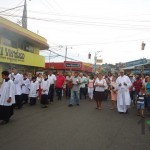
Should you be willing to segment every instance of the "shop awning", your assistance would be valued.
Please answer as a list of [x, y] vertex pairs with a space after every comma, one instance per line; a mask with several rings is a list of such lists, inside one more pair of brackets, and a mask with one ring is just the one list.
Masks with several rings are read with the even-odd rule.
[[29, 39], [30, 40], [31, 40], [39, 44], [42, 49], [42, 50], [50, 48], [49, 47], [48, 43], [47, 45], [47, 40], [43, 37], [35, 33], [23, 28], [17, 24], [13, 23], [13, 22], [6, 19], [0, 16], [0, 27], [4, 28], [17, 34]]

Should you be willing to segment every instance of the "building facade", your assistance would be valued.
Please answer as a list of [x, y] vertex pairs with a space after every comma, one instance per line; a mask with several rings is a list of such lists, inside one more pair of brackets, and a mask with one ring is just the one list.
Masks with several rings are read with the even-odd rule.
[[41, 68], [43, 68], [45, 65], [45, 59], [44, 57], [39, 55], [39, 50], [44, 50], [49, 48], [49, 46], [46, 39], [26, 29], [25, 29], [18, 25], [2, 17], [0, 17], [0, 72], [2, 72], [2, 70], [8, 70], [12, 68], [13, 67], [17, 67], [17, 68], [20, 72], [24, 72], [28, 71], [29, 72], [34, 73], [36, 69]]
[[150, 60], [145, 58], [143, 58], [141, 59], [132, 61], [124, 63], [124, 67], [123, 68], [128, 74], [132, 73], [133, 74], [137, 74], [150, 75]]

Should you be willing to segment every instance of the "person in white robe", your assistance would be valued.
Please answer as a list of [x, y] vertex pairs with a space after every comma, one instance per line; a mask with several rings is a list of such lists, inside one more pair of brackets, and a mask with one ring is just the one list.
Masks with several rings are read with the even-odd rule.
[[120, 71], [120, 75], [117, 79], [116, 82], [116, 86], [118, 91], [117, 98], [117, 108], [119, 113], [127, 113], [128, 111], [128, 109], [131, 103], [130, 92], [129, 94], [129, 89], [132, 85], [132, 84], [128, 76], [124, 75], [124, 70], [122, 70]]
[[29, 91], [30, 81], [27, 77], [27, 76], [26, 72], [24, 75], [23, 73], [22, 85], [21, 86], [22, 94], [22, 98], [23, 104], [24, 104], [28, 103], [28, 99]]
[[29, 88], [30, 92], [29, 91], [30, 104], [31, 106], [36, 104], [36, 100], [38, 95], [39, 85], [38, 81], [36, 81], [36, 77], [32, 77], [32, 80]]
[[41, 84], [42, 93], [41, 98], [41, 104], [43, 105], [42, 108], [47, 108], [48, 106], [48, 100], [49, 86], [50, 84], [48, 79], [48, 75], [49, 74], [45, 73], [44, 72], [43, 77]]
[[14, 84], [12, 80], [10, 80], [9, 76], [9, 72], [7, 71], [3, 71], [2, 74], [2, 78], [4, 79], [0, 89], [0, 120], [3, 120], [3, 123], [8, 123], [10, 118], [13, 114], [13, 106], [12, 106], [15, 102], [15, 97]]
[[15, 98], [16, 102], [15, 107], [18, 107], [16, 108], [21, 109], [22, 107], [22, 99], [21, 94], [22, 96], [21, 86], [22, 82], [21, 84], [22, 79], [22, 75], [18, 73], [17, 69], [16, 68], [12, 68], [12, 73], [10, 75], [11, 80], [13, 81], [15, 86], [14, 85], [15, 91]]

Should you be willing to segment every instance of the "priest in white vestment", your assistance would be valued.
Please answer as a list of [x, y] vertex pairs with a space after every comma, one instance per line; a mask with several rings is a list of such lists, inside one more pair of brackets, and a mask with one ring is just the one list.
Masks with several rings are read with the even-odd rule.
[[117, 108], [119, 113], [127, 113], [128, 111], [128, 109], [131, 103], [131, 97], [130, 99], [129, 89], [132, 85], [132, 84], [128, 76], [124, 75], [124, 70], [121, 70], [120, 72], [120, 76], [117, 78], [116, 83], [117, 88], [118, 92], [117, 97]]

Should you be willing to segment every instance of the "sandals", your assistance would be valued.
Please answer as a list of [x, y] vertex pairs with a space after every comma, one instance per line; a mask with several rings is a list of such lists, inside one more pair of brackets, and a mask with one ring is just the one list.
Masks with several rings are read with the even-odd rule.
[[97, 108], [95, 109], [102, 110], [102, 108], [95, 107]]

